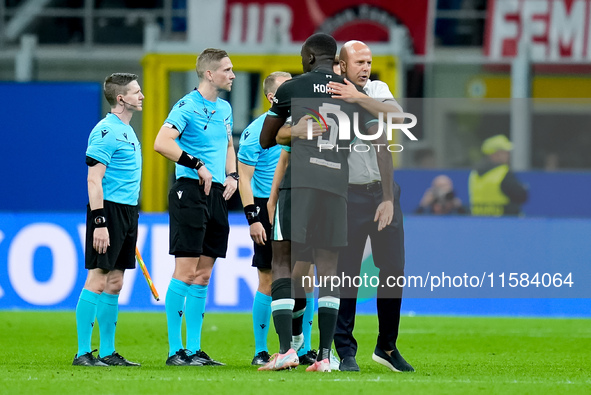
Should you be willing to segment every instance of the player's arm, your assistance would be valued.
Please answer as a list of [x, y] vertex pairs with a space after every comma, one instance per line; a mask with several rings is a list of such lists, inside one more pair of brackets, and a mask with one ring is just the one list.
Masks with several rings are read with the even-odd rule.
[[289, 161], [289, 157], [290, 153], [282, 148], [280, 156], [274, 175], [270, 194], [267, 205], [269, 216], [270, 223], [273, 224], [274, 215], [279, 193], [279, 186], [285, 174]]
[[323, 134], [325, 130], [316, 122], [309, 115], [305, 115], [294, 125], [284, 124], [280, 129], [276, 138], [277, 143], [281, 145], [291, 146], [292, 140], [297, 138], [302, 139], [308, 138], [308, 119], [314, 121], [311, 123], [312, 133], [311, 138], [315, 138]]
[[270, 115], [266, 115], [259, 140], [262, 148], [266, 149], [274, 146], [277, 144], [276, 139], [278, 133], [280, 129], [285, 123], [286, 117], [279, 117]]
[[[91, 211], [91, 219], [95, 224], [95, 228], [93, 232], [93, 248], [100, 254], [105, 254], [110, 243], [109, 234], [106, 225], [104, 213], [103, 193], [102, 182], [106, 171], [106, 167], [104, 164], [90, 158], [94, 164], [88, 166], [87, 186], [88, 188], [89, 203]], [[97, 220], [94, 219], [99, 217], [103, 217]]]
[[175, 141], [180, 134], [178, 130], [171, 124], [165, 123], [161, 128], [156, 137], [154, 144], [154, 150], [170, 160], [186, 167], [196, 169], [199, 177], [200, 184], [204, 184], [204, 189], [207, 196], [210, 192], [212, 180], [212, 176], [206, 167], [206, 164], [199, 159], [182, 150]]
[[223, 185], [225, 187], [224, 191], [223, 196], [225, 200], [229, 200], [236, 190], [238, 186], [238, 174], [236, 171], [236, 155], [233, 144], [233, 140], [230, 136], [228, 143], [227, 153], [226, 160], [226, 167], [225, 167], [227, 176]]
[[[383, 194], [382, 201], [376, 210], [374, 218], [374, 222], [378, 222], [378, 231], [380, 231], [390, 224], [393, 218], [394, 210], [394, 204], [393, 181], [394, 171], [391, 153], [387, 150], [388, 142], [384, 132], [376, 141], [380, 148], [376, 150], [377, 161], [381, 179]], [[372, 128], [377, 128], [376, 124], [369, 130], [369, 134], [373, 132]]]
[[[357, 103], [370, 113], [377, 118], [380, 113], [387, 114], [388, 112], [393, 113], [403, 113], [401, 106], [393, 99], [392, 93], [388, 90], [384, 89], [382, 94], [378, 95], [384, 97], [371, 98], [362, 92], [352, 83], [345, 78], [344, 83], [330, 82], [328, 84], [329, 92], [332, 93], [332, 98], [342, 99], [352, 103]], [[404, 117], [393, 119], [398, 123], [404, 123]]]
[[250, 235], [254, 242], [260, 245], [265, 245], [265, 241], [267, 240], [266, 233], [258, 215], [261, 208], [255, 206], [251, 183], [255, 168], [240, 161], [238, 161], [239, 184], [239, 191], [245, 213], [250, 229]]

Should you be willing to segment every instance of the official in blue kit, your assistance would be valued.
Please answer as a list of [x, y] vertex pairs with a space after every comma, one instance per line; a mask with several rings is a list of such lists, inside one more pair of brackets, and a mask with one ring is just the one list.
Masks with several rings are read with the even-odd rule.
[[[139, 215], [138, 210], [142, 161], [140, 144], [130, 122], [134, 113], [142, 110], [143, 95], [135, 74], [115, 73], [106, 78], [104, 85], [104, 95], [112, 110], [94, 127], [89, 137], [86, 156], [89, 203], [87, 210], [85, 267], [89, 271], [76, 308], [78, 350], [72, 365], [85, 366], [139, 366], [139, 363], [130, 362], [115, 351], [115, 331], [118, 319], [118, 297], [123, 285], [124, 270], [135, 268], [135, 253]], [[99, 358], [94, 357], [90, 347], [95, 318], [99, 321], [100, 343]]]
[[[176, 163], [176, 180], [169, 193], [170, 237], [170, 254], [175, 255], [175, 269], [166, 295], [165, 304], [168, 329], [169, 351], [167, 365], [194, 366], [223, 364], [210, 358], [201, 348], [201, 337], [208, 285], [215, 260], [226, 256], [229, 232], [227, 201], [237, 189], [236, 155], [234, 150], [232, 136], [233, 121], [231, 104], [218, 97], [221, 92], [230, 91], [235, 77], [229, 55], [224, 50], [207, 48], [198, 56], [196, 69], [199, 79], [199, 86], [179, 100], [173, 107], [154, 141], [154, 150]], [[182, 314], [186, 319], [186, 349], [181, 338]]]
[[[271, 226], [268, 213], [267, 206], [275, 172], [282, 147], [278, 146], [265, 150], [261, 147], [259, 140], [266, 113], [253, 121], [243, 132], [240, 139], [238, 154], [239, 190], [245, 213], [249, 225], [250, 235], [254, 242], [254, 253], [252, 266], [257, 268], [259, 283], [253, 304], [253, 329], [255, 337], [255, 355], [252, 361], [252, 365], [263, 365], [269, 361], [270, 356], [268, 352], [267, 341], [271, 312], [272, 255], [271, 238]], [[263, 84], [263, 89], [268, 101], [272, 103], [277, 89], [281, 84], [291, 78], [291, 73], [276, 71], [266, 77]]]

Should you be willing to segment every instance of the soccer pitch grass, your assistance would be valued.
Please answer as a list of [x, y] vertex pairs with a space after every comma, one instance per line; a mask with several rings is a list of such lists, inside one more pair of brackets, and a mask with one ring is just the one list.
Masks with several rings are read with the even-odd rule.
[[[112, 367], [106, 368], [71, 367], [76, 348], [75, 312], [0, 312], [0, 394], [78, 394], [82, 393], [115, 394], [156, 394], [207, 393], [226, 394], [311, 393], [430, 393], [517, 393], [521, 394], [572, 393], [591, 394], [591, 321], [587, 319], [478, 318], [440, 317], [402, 317], [401, 331], [398, 344], [402, 354], [416, 369], [416, 373], [394, 373], [371, 360], [377, 329], [377, 317], [358, 315], [355, 334], [359, 342], [358, 361], [362, 372], [308, 373], [302, 366], [292, 371], [259, 372], [250, 363], [255, 351], [250, 314], [206, 314], [202, 346], [213, 358], [226, 363], [225, 367], [165, 367], [167, 352], [166, 318], [164, 313], [120, 313], [117, 337], [117, 351], [131, 360], [143, 363], [141, 368]], [[270, 352], [277, 351], [277, 337], [272, 326], [269, 337]], [[98, 327], [94, 328], [93, 347], [98, 346]], [[313, 347], [317, 347], [317, 330], [313, 334]]]

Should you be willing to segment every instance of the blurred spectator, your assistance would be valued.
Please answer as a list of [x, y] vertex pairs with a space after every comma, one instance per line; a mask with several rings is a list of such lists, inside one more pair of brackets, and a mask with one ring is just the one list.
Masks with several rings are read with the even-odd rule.
[[452, 181], [447, 175], [439, 175], [433, 179], [431, 187], [426, 190], [420, 202], [419, 206], [415, 211], [416, 214], [429, 214], [438, 215], [461, 214], [467, 214], [468, 210], [463, 206], [462, 202], [455, 194]]
[[476, 168], [469, 175], [469, 189], [472, 215], [485, 216], [519, 215], [521, 211], [521, 205], [528, 199], [528, 191], [525, 185], [521, 183], [509, 168], [510, 152], [514, 147], [505, 135], [496, 135], [487, 139], [483, 142], [481, 150], [486, 156]]

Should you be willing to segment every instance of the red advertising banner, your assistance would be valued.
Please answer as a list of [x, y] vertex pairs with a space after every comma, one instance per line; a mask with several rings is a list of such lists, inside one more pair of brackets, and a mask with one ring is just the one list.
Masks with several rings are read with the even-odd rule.
[[562, 60], [577, 61], [587, 61], [591, 59], [591, 31], [590, 27], [591, 11], [591, 0], [489, 0], [487, 15], [485, 41], [485, 54], [491, 58], [496, 59], [516, 56], [519, 42], [523, 37], [529, 43], [533, 60], [538, 61], [558, 61]]
[[363, 1], [351, 0], [226, 0], [225, 21], [223, 41], [233, 43], [254, 44], [270, 40], [282, 43], [302, 42], [314, 32], [324, 32], [332, 35], [337, 41], [360, 40], [367, 42], [388, 42], [393, 28], [404, 28], [411, 39], [414, 53], [425, 54], [428, 20], [429, 0], [367, 0]]

